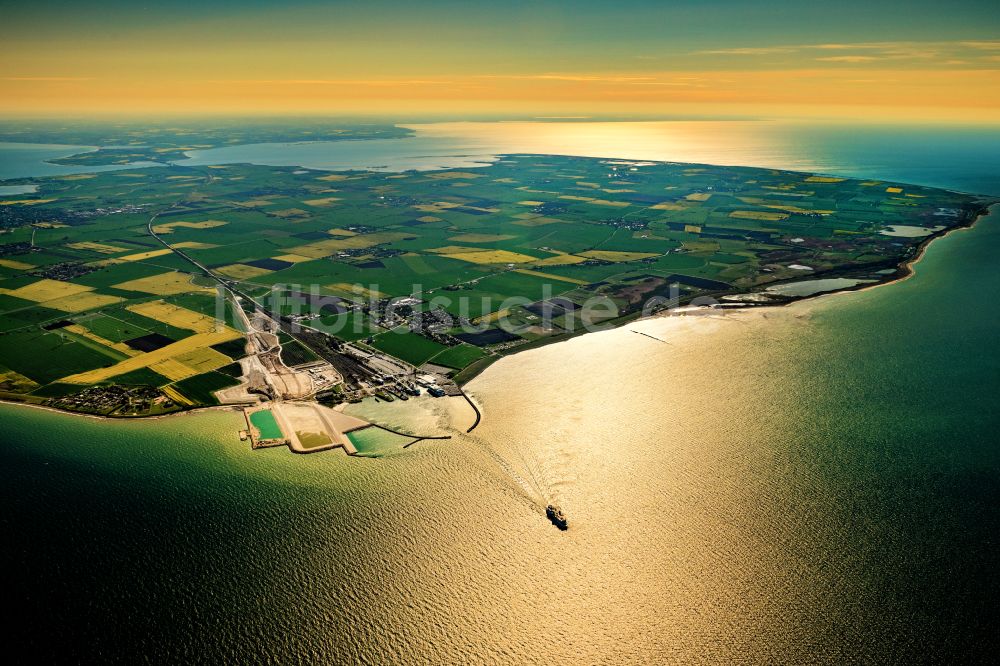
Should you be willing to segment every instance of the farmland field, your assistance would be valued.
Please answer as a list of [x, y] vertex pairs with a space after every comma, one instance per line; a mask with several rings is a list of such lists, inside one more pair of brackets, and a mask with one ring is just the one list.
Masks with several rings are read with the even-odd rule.
[[232, 377], [216, 371], [212, 371], [194, 376], [174, 383], [173, 387], [183, 395], [196, 404], [214, 404], [218, 403], [212, 392], [234, 385], [238, 382]]
[[[458, 370], [526, 343], [571, 334], [580, 317], [572, 313], [594, 301], [609, 309], [598, 320], [635, 316], [649, 299], [670, 296], [677, 305], [699, 296], [739, 294], [806, 278], [888, 279], [923, 239], [890, 236], [899, 225], [930, 234], [970, 221], [985, 203], [970, 196], [923, 187], [772, 170], [531, 155], [508, 155], [482, 168], [396, 174], [355, 171], [334, 174], [305, 169], [238, 164], [207, 167], [165, 166], [95, 174], [85, 179], [36, 178], [37, 193], [0, 197], [0, 222], [8, 233], [0, 261], [0, 363], [11, 374], [10, 386], [39, 395], [63, 395], [68, 387], [142, 380], [184, 406], [207, 403], [233, 359], [242, 356], [242, 326], [231, 299], [225, 300], [225, 327], [217, 324], [216, 279], [270, 303], [280, 315], [309, 317], [306, 325], [353, 344], [365, 344], [416, 366], [429, 361]], [[290, 340], [281, 354], [288, 365], [314, 360], [314, 353]], [[399, 315], [389, 299], [412, 297]], [[172, 249], [150, 235], [147, 225], [155, 215], [154, 229]], [[486, 330], [472, 334], [464, 327], [472, 321]], [[763, 297], [781, 303], [788, 298], [772, 294]]]
[[371, 346], [388, 353], [412, 364], [418, 366], [448, 348], [438, 343], [410, 332], [397, 329], [380, 334], [373, 339]]

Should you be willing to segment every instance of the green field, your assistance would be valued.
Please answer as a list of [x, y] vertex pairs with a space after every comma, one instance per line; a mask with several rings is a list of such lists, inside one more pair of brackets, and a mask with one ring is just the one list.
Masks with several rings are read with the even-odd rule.
[[[634, 316], [651, 297], [677, 296], [677, 305], [698, 297], [762, 291], [770, 285], [816, 277], [884, 278], [921, 240], [883, 235], [890, 226], [944, 227], [967, 223], [985, 202], [972, 196], [925, 187], [848, 179], [837, 180], [778, 170], [512, 154], [487, 167], [398, 174], [370, 172], [330, 173], [286, 167], [236, 165], [134, 169], [70, 178], [30, 178], [39, 191], [0, 208], [0, 225], [6, 233], [0, 266], [0, 365], [35, 382], [33, 395], [60, 394], [69, 375], [106, 366], [137, 353], [121, 344], [145, 336], [160, 345], [194, 336], [200, 322], [182, 318], [160, 321], [127, 308], [159, 300], [211, 319], [218, 308], [210, 277], [186, 278], [199, 270], [180, 255], [167, 251], [146, 230], [152, 214], [163, 238], [266, 304], [271, 292], [309, 295], [268, 306], [281, 315], [309, 317], [301, 323], [352, 343], [365, 344], [417, 366], [429, 361], [461, 371], [489, 355], [573, 332], [578, 317], [560, 311], [543, 323], [539, 301], [555, 297], [579, 305], [594, 298], [613, 310], [601, 319]], [[200, 372], [177, 383], [150, 369], [112, 379], [110, 383], [172, 386], [196, 404], [212, 404], [212, 391], [232, 382], [231, 372]], [[212, 146], [248, 138], [246, 129], [190, 129]], [[496, 329], [502, 316], [515, 336], [456, 338], [468, 322]], [[375, 125], [335, 132], [338, 137], [404, 136], [408, 130]], [[314, 353], [286, 337], [282, 358], [290, 366], [316, 359]], [[172, 128], [144, 138], [168, 156], [183, 143]], [[243, 355], [243, 340], [216, 343], [214, 350], [235, 359]], [[401, 316], [385, 314], [392, 297], [415, 297]], [[96, 164], [117, 154], [110, 148], [73, 158]], [[242, 330], [242, 321], [226, 301], [224, 315], [227, 325]], [[439, 317], [432, 332], [414, 318], [428, 313]], [[65, 323], [80, 325], [92, 336], [57, 328]], [[158, 369], [179, 378], [187, 374], [168, 363]], [[277, 136], [277, 129], [258, 128], [257, 136]], [[126, 149], [145, 155], [145, 146]]]
[[[112, 342], [121, 342], [151, 333], [151, 330], [143, 327], [130, 317], [128, 321], [104, 314], [98, 314], [85, 318], [81, 318], [76, 322], [96, 335]], [[150, 324], [151, 328], [156, 327]]]
[[74, 373], [112, 365], [116, 358], [75, 341], [69, 340], [57, 333], [47, 333], [36, 331], [13, 333], [0, 336], [0, 363], [42, 385]]
[[409, 332], [404, 328], [386, 332], [374, 337], [371, 346], [403, 360], [413, 365], [418, 366], [426, 362], [439, 353], [447, 349], [445, 346], [419, 335]]
[[106, 383], [108, 384], [131, 385], [145, 385], [157, 387], [170, 383], [170, 380], [156, 372], [148, 368], [142, 368], [137, 370], [110, 378]]
[[217, 404], [218, 402], [212, 392], [235, 385], [239, 382], [232, 376], [216, 371], [197, 375], [177, 382], [172, 385], [185, 396], [196, 403], [205, 404]]
[[435, 364], [460, 369], [485, 356], [485, 353], [480, 348], [467, 344], [463, 344], [449, 348], [434, 356], [430, 361]]

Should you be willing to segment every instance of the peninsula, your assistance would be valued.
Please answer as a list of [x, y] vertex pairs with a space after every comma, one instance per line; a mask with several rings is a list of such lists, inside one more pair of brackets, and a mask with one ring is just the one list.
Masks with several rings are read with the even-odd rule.
[[[371, 396], [393, 401], [422, 393], [461, 395], [460, 385], [500, 356], [689, 303], [711, 303], [721, 307], [785, 303], [805, 296], [897, 279], [925, 242], [951, 229], [971, 224], [992, 202], [986, 198], [921, 186], [766, 169], [557, 156], [511, 154], [479, 168], [393, 173], [365, 171], [334, 172], [241, 164], [188, 167], [163, 160], [159, 166], [12, 181], [35, 190], [0, 197], [0, 398], [86, 413], [122, 417], [159, 415], [206, 405], [254, 405], [262, 401], [317, 401], [334, 405]], [[381, 128], [362, 128], [355, 139], [395, 135]], [[175, 158], [184, 147], [174, 136], [161, 153]], [[99, 151], [63, 161], [88, 163], [106, 156]], [[145, 145], [132, 158], [147, 160], [159, 149]]]

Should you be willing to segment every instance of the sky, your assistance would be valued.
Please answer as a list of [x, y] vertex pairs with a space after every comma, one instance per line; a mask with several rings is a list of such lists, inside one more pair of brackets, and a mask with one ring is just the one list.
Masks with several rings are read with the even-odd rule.
[[1000, 2], [853, 0], [830, 1], [683, 0], [592, 2], [460, 2], [203, 0], [117, 1], [0, 0], [0, 114], [18, 117], [116, 115], [375, 115], [401, 118], [444, 117], [780, 117], [1000, 123]]

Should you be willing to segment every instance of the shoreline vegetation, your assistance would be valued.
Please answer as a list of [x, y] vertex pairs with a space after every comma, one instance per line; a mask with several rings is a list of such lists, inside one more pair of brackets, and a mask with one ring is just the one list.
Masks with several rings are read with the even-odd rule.
[[[976, 214], [958, 224], [934, 233], [922, 239], [910, 256], [898, 263], [896, 272], [874, 283], [859, 284], [799, 297], [790, 297], [782, 301], [762, 303], [742, 302], [720, 310], [724, 311], [743, 312], [774, 308], [782, 308], [798, 303], [888, 286], [908, 279], [916, 273], [915, 267], [923, 258], [927, 249], [934, 241], [945, 237], [954, 232], [970, 230], [984, 218], [996, 215], [1000, 207], [1000, 201], [985, 198], [984, 207]], [[243, 413], [246, 405], [228, 404], [194, 406], [163, 414], [115, 416], [96, 414], [70, 410], [8, 396], [0, 397], [0, 404], [4, 404], [34, 408], [56, 413], [108, 421], [126, 421], [166, 419], [209, 411], [227, 411]], [[507, 353], [485, 357], [454, 376], [456, 383], [463, 387], [487, 370], [491, 365], [502, 358], [512, 357], [522, 352], [567, 341], [575, 337], [588, 334], [588, 331], [580, 331], [514, 348]], [[720, 309], [706, 306], [691, 310], [687, 305], [643, 317], [640, 313], [615, 320], [614, 325], [597, 332], [615, 330], [631, 322], [686, 315], [681, 310], [691, 312], [710, 311]], [[476, 425], [482, 416], [479, 410], [463, 390], [464, 399], [476, 409]], [[436, 436], [417, 437], [417, 441], [428, 439], [443, 439]], [[396, 432], [373, 422], [373, 427]]]

